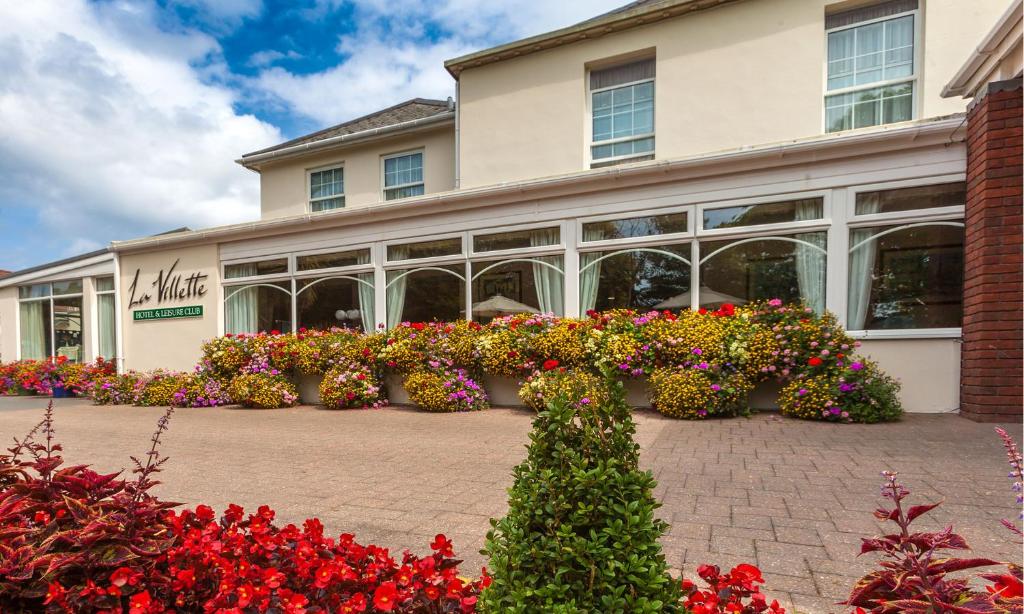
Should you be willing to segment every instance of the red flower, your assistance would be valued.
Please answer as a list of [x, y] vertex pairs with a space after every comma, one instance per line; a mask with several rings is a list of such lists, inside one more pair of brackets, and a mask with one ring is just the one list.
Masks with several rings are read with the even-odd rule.
[[426, 325], [422, 322], [414, 322], [416, 323], [411, 323], [410, 326], [415, 330], [420, 331], [424, 330], [425, 326]]
[[816, 356], [811, 358], [808, 361], [808, 365], [813, 367], [820, 366], [823, 362], [821, 358], [820, 358]]
[[120, 567], [111, 574], [110, 581], [112, 585], [119, 588], [128, 585], [133, 586], [137, 584], [143, 575], [139, 572], [127, 567]]
[[373, 601], [374, 607], [382, 611], [391, 611], [396, 605], [398, 595], [395, 582], [387, 582], [380, 585], [374, 592]]
[[147, 590], [143, 590], [143, 591], [132, 596], [129, 603], [129, 614], [145, 614], [151, 611], [151, 607], [153, 606], [152, 598]]
[[553, 359], [549, 359], [543, 362], [543, 369], [546, 371], [550, 371], [555, 369], [560, 365], [559, 361]]
[[247, 607], [251, 602], [255, 593], [254, 588], [252, 584], [245, 584], [238, 587], [235, 591], [238, 599], [236, 605], [241, 608]]
[[54, 604], [60, 604], [65, 603], [67, 591], [58, 581], [49, 583], [44, 605]]
[[454, 556], [454, 554], [451, 541], [443, 534], [437, 534], [434, 540], [431, 544], [431, 548], [443, 556], [449, 557]]
[[270, 331], [270, 335], [275, 335], [273, 336], [279, 335], [281, 334], [279, 330], [275, 329], [273, 329]]
[[365, 595], [362, 593], [356, 593], [341, 605], [340, 614], [353, 614], [357, 612], [365, 612], [367, 605], [367, 601]]
[[424, 593], [427, 598], [432, 601], [436, 600], [440, 597], [441, 593], [440, 589], [435, 586], [431, 585], [424, 588]]

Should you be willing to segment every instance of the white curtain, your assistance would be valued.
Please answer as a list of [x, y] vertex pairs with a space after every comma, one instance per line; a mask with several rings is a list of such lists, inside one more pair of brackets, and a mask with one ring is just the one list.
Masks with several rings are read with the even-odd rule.
[[[598, 295], [601, 269], [602, 264], [598, 260], [602, 256], [601, 252], [580, 253], [579, 262], [580, 316], [584, 315], [586, 311], [595, 309]], [[583, 235], [583, 241], [596, 241], [605, 238], [604, 229], [595, 224], [588, 227], [584, 224]]]
[[98, 355], [103, 358], [109, 360], [115, 357], [116, 351], [115, 324], [115, 296], [112, 294], [97, 294], [98, 321]]
[[[386, 291], [386, 312], [388, 329], [401, 323], [404, 310], [408, 275], [403, 275], [404, 271], [394, 271], [391, 275], [397, 276], [402, 275], [400, 279], [389, 280]], [[389, 260], [402, 260], [408, 258], [408, 246], [390, 246]]]
[[[561, 257], [555, 256], [533, 258], [537, 261], [532, 264], [533, 273], [539, 308], [542, 313], [552, 313], [559, 316], [564, 314], [564, 290], [563, 275], [560, 271], [541, 263], [542, 262], [559, 267], [562, 261]], [[542, 246], [557, 244], [559, 231], [556, 227], [533, 231], [530, 238], [531, 246]]]
[[[848, 279], [848, 304], [846, 329], [851, 330], [863, 330], [866, 324], [869, 309], [875, 262], [875, 241], [862, 242], [866, 241], [874, 234], [870, 228], [858, 228], [850, 231], [850, 249]], [[881, 207], [876, 195], [864, 195], [857, 201], [857, 214], [877, 213]]]
[[373, 284], [374, 277], [372, 273], [370, 274], [359, 275], [359, 279], [363, 281], [369, 281], [370, 285], [362, 283], [358, 283], [358, 296], [361, 319], [363, 330], [368, 333], [372, 333], [375, 329], [374, 292], [375, 292]]
[[[795, 257], [797, 279], [801, 296], [807, 304], [817, 313], [823, 313], [825, 308], [826, 260], [825, 253], [809, 245], [796, 244]], [[819, 201], [815, 200], [797, 201], [796, 220], [805, 220], [820, 219], [821, 214]], [[796, 235], [795, 238], [824, 249], [826, 245], [826, 233], [820, 232]]]
[[20, 331], [21, 359], [30, 359], [41, 360], [47, 358], [47, 328], [45, 320], [47, 316], [44, 310], [44, 301], [20, 302]]
[[832, 90], [853, 85], [852, 75], [855, 51], [854, 46], [854, 30], [850, 29], [829, 34], [828, 39], [828, 89]]
[[[225, 291], [227, 295], [225, 314], [225, 328], [227, 333], [235, 334], [246, 333], [257, 333], [259, 324], [258, 313], [259, 287], [247, 287], [240, 290], [235, 287], [228, 287]], [[239, 265], [239, 277], [255, 276], [258, 272], [257, 265], [253, 264]]]

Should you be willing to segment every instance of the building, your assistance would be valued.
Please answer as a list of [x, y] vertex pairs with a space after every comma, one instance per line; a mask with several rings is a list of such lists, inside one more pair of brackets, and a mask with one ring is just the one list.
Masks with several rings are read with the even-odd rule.
[[848, 0], [641, 0], [576, 25], [450, 60], [445, 65], [455, 81], [455, 100], [415, 99], [243, 157], [237, 162], [261, 175], [261, 217], [258, 221], [113, 243], [105, 252], [14, 274], [0, 281], [0, 327], [0, 355], [9, 358], [116, 355], [123, 369], [187, 368], [196, 362], [200, 342], [221, 333], [338, 325], [372, 328], [407, 320], [477, 318], [522, 309], [572, 315], [613, 307], [677, 309], [772, 297], [805, 300], [817, 310], [831, 310], [863, 343], [863, 351], [901, 379], [909, 411], [956, 411], [981, 419], [1020, 416], [1021, 0]]

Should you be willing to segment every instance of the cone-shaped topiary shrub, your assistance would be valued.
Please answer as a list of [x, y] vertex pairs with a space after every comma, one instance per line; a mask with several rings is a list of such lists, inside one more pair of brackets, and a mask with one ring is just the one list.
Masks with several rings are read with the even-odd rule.
[[605, 403], [575, 404], [563, 396], [549, 400], [546, 410], [539, 413], [533, 424], [527, 459], [514, 469], [514, 486], [510, 489], [508, 516], [493, 522], [483, 553], [489, 556], [493, 583], [482, 595], [480, 604], [484, 612], [632, 612], [679, 612], [680, 587], [671, 577], [658, 539], [668, 526], [654, 515], [660, 505], [652, 495], [656, 483], [650, 472], [638, 469], [639, 447], [633, 439], [635, 429], [620, 381], [605, 379], [610, 389]]

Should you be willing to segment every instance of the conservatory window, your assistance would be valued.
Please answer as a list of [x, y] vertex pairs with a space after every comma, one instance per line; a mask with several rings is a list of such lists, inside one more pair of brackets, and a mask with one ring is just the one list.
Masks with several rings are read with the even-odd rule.
[[587, 222], [582, 225], [582, 242], [636, 238], [683, 233], [687, 232], [687, 212], [635, 217], [602, 221]]
[[855, 204], [855, 215], [868, 215], [949, 207], [963, 207], [966, 202], [966, 184], [961, 182], [857, 193]]
[[391, 200], [420, 195], [424, 195], [423, 152], [394, 155], [383, 159], [383, 166], [384, 200]]
[[458, 255], [462, 254], [462, 240], [458, 237], [410, 243], [387, 245], [387, 260], [392, 262], [445, 256]]
[[386, 298], [387, 326], [392, 327], [404, 321], [456, 320], [465, 318], [465, 266], [461, 263], [457, 265], [437, 266], [425, 266], [417, 268], [392, 270], [387, 272]]
[[472, 266], [472, 314], [475, 321], [486, 323], [495, 317], [523, 313], [550, 313], [561, 316], [564, 312], [564, 272], [563, 255], [539, 256], [525, 256], [496, 261], [473, 261]]
[[709, 308], [728, 303], [740, 305], [752, 301], [777, 298], [787, 302], [802, 300], [817, 312], [822, 313], [825, 307], [826, 253], [826, 232], [810, 232], [784, 236], [754, 237], [747, 238], [700, 242], [700, 271], [701, 287], [699, 291], [700, 305]]
[[893, 0], [877, 5], [827, 16], [827, 94], [825, 98], [825, 129], [831, 132], [910, 120], [914, 117], [913, 103], [916, 84], [915, 51], [915, 25], [917, 1]]
[[83, 310], [82, 281], [79, 279], [19, 287], [19, 322], [20, 336], [19, 343], [21, 359], [43, 360], [52, 357], [63, 357], [72, 362], [82, 362], [83, 338], [84, 332], [82, 314]]
[[371, 263], [370, 250], [368, 248], [355, 250], [296, 256], [296, 265], [297, 271], [304, 271], [347, 267], [367, 264]]
[[585, 252], [580, 254], [580, 314], [594, 309], [599, 311], [616, 308], [631, 308], [641, 310], [682, 310], [690, 307], [690, 243], [665, 246], [628, 248], [616, 250]]
[[336, 167], [309, 172], [309, 183], [310, 187], [309, 202], [310, 212], [318, 212], [345, 207], [344, 180], [344, 167]]
[[95, 278], [95, 286], [97, 305], [98, 346], [97, 351], [98, 356], [108, 360], [115, 357], [116, 351], [115, 289], [113, 277]]
[[707, 230], [744, 227], [822, 219], [824, 210], [822, 197], [781, 202], [734, 206], [703, 209], [702, 228]]
[[225, 287], [225, 332], [235, 334], [277, 331], [290, 331], [292, 326], [291, 299], [291, 282], [265, 282], [251, 285]]
[[374, 331], [374, 280], [372, 272], [346, 276], [298, 280], [296, 287], [297, 326], [301, 328], [314, 329], [327, 329], [338, 326], [369, 331]]
[[478, 253], [556, 245], [560, 244], [560, 229], [555, 227], [530, 230], [510, 231], [506, 232], [486, 234], [478, 234], [473, 237], [473, 250]]
[[234, 279], [272, 275], [289, 273], [288, 258], [277, 258], [263, 261], [234, 264], [228, 264], [224, 266], [224, 275], [225, 279]]

